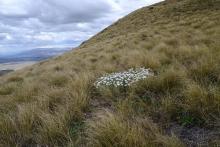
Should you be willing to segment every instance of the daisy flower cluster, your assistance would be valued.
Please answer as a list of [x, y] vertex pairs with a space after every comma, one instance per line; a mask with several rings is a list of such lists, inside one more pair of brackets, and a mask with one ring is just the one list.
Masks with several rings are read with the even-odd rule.
[[121, 86], [125, 87], [129, 86], [134, 83], [138, 81], [142, 80], [150, 76], [153, 76], [153, 73], [151, 69], [147, 69], [143, 68], [133, 69], [133, 68], [126, 71], [124, 72], [112, 73], [99, 78], [94, 84], [95, 87], [98, 88], [104, 86], [123, 87]]

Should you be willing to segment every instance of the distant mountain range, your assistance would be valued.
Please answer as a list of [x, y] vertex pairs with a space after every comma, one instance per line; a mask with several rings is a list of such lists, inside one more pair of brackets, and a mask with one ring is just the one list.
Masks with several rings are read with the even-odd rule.
[[61, 55], [61, 54], [70, 50], [72, 49], [70, 48], [37, 48], [33, 49], [16, 54], [13, 55], [3, 56], [0, 55], [0, 63], [16, 62], [25, 61], [39, 61], [47, 59], [52, 57], [55, 56]]

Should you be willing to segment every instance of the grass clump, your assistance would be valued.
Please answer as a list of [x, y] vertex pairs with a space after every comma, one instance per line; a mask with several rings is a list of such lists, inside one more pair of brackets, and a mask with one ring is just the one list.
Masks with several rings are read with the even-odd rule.
[[9, 82], [22, 82], [23, 80], [23, 78], [21, 77], [15, 76], [13, 76], [9, 78], [8, 81]]
[[99, 115], [99, 119], [98, 117], [97, 120], [93, 122], [89, 122], [88, 135], [88, 146], [106, 146], [127, 147], [138, 146], [142, 147], [147, 146], [158, 146], [162, 143], [167, 145], [166, 146], [172, 145], [171, 146], [179, 145], [177, 146], [182, 146], [182, 144], [174, 137], [163, 136], [157, 127], [150, 121], [147, 118], [143, 119], [137, 118], [132, 121], [132, 122], [122, 119], [119, 114], [116, 115], [110, 112], [106, 112], [103, 117], [103, 115]]
[[199, 85], [192, 84], [187, 88], [185, 92], [186, 98], [187, 109], [188, 113], [193, 114], [195, 118], [201, 119], [204, 122], [211, 126], [214, 125], [211, 123], [217, 123], [215, 122], [219, 120], [216, 120], [220, 114], [220, 110], [219, 112], [220, 105], [219, 101], [220, 96], [219, 89], [216, 87], [210, 87], [207, 89]]
[[220, 78], [219, 74], [220, 72], [220, 68], [218, 62], [216, 64], [216, 60], [212, 60], [211, 58], [203, 60], [202, 60], [198, 63], [192, 66], [191, 70], [190, 70], [192, 78], [197, 81], [204, 85], [215, 84], [219, 84], [220, 82]]
[[0, 95], [9, 95], [13, 93], [14, 89], [16, 86], [17, 85], [10, 83], [12, 84], [7, 84], [3, 86], [1, 86], [0, 91]]
[[65, 75], [61, 75], [57, 74], [57, 75], [52, 76], [49, 83], [50, 83], [51, 86], [59, 87], [63, 87], [66, 83], [67, 81], [68, 83], [68, 80]]
[[156, 95], [162, 95], [167, 94], [171, 95], [172, 94], [176, 94], [180, 92], [179, 89], [183, 88], [185, 83], [185, 76], [184, 72], [175, 70], [173, 69], [169, 69], [157, 75], [158, 76], [151, 77], [143, 81], [138, 83], [135, 87], [135, 92], [139, 95], [145, 96], [143, 94], [149, 92]]

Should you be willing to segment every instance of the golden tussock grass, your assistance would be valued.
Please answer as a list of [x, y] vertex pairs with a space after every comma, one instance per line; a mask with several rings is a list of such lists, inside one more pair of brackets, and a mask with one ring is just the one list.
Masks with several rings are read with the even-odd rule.
[[[119, 147], [170, 146], [219, 146], [220, 112], [220, 34], [220, 4], [218, 0], [176, 0], [175, 2], [167, 1], [151, 6], [143, 8], [134, 12], [107, 28], [84, 43], [78, 48], [61, 56], [39, 63], [25, 69], [0, 77], [0, 146], [5, 147], [16, 146], [20, 147], [29, 146], [101, 146], [106, 147], [114, 146]], [[125, 89], [104, 88], [97, 91], [93, 84], [96, 79], [107, 73], [122, 71], [137, 67], [151, 68], [156, 75], [136, 83]], [[196, 129], [203, 132], [206, 137], [200, 135]], [[175, 127], [181, 127], [180, 134]], [[193, 133], [199, 137], [192, 137]]]

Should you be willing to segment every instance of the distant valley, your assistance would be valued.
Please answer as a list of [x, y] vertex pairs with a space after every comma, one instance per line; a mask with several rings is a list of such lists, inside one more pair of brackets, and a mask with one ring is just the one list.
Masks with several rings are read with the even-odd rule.
[[35, 48], [35, 49], [24, 51], [20, 53], [12, 55], [0, 55], [0, 76], [6, 74], [15, 70], [21, 69], [27, 66], [29, 66], [34, 64], [37, 62], [56, 56], [61, 55], [61, 54], [70, 50], [70, 48]]
[[70, 50], [70, 48], [37, 48], [30, 50], [21, 52], [21, 53], [10, 55], [6, 56], [8, 55], [1, 56], [0, 54], [0, 63], [18, 62], [25, 61], [39, 61], [44, 60], [50, 58], [54, 56], [60, 55], [65, 52]]

